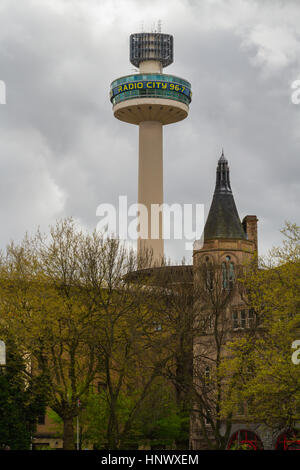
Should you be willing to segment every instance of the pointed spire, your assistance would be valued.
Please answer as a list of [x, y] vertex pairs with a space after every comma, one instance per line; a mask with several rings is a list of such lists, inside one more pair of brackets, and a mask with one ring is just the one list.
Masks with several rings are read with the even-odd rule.
[[222, 153], [219, 159], [216, 172], [216, 182], [214, 194], [212, 202], [205, 226], [204, 231], [204, 240], [223, 238], [246, 239], [246, 236], [241, 223], [236, 207], [231, 188], [228, 162], [224, 155], [224, 152], [222, 148]]
[[222, 153], [220, 158], [218, 162], [216, 178], [216, 182], [215, 193], [218, 192], [232, 193], [230, 182], [229, 172], [229, 168], [227, 159], [225, 158], [223, 149], [222, 148]]

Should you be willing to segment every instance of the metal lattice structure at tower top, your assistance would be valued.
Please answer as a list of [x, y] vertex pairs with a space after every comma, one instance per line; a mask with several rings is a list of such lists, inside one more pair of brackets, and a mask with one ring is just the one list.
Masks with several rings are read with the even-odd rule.
[[160, 62], [163, 68], [169, 65], [173, 62], [173, 36], [168, 34], [156, 33], [136, 33], [130, 35], [130, 62], [137, 67], [139, 67], [140, 62], [147, 60], [155, 60]]

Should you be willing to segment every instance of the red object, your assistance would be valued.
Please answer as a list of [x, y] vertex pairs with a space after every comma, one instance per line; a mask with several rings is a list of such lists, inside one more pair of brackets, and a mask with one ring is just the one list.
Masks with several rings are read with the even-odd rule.
[[263, 450], [263, 445], [261, 440], [253, 431], [245, 430], [240, 430], [236, 432], [235, 432], [230, 439], [227, 448], [227, 450], [229, 450], [233, 447], [238, 444], [242, 446], [246, 445], [249, 449], [250, 450]]
[[283, 433], [278, 437], [275, 448], [277, 450], [300, 450], [300, 440], [299, 436], [297, 439], [296, 431], [294, 430], [290, 430]]

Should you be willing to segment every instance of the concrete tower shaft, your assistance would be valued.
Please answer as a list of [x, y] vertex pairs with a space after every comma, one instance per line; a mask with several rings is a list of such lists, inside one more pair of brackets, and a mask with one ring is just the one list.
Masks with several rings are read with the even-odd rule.
[[114, 116], [119, 120], [139, 126], [139, 160], [138, 183], [138, 203], [144, 206], [146, 210], [141, 210], [139, 215], [140, 235], [138, 242], [138, 254], [142, 256], [143, 250], [150, 250], [153, 254], [153, 262], [159, 264], [164, 255], [162, 212], [157, 210], [157, 205], [161, 206], [163, 202], [163, 125], [174, 123], [184, 119], [188, 116], [191, 99], [191, 86], [189, 82], [177, 76], [162, 74], [162, 68], [173, 63], [173, 36], [159, 33], [139, 33], [130, 35], [130, 62], [139, 68], [139, 73], [122, 77], [112, 82], [110, 94]]
[[163, 204], [163, 138], [162, 123], [158, 121], [144, 121], [139, 123], [139, 158], [138, 181], [138, 203], [143, 205], [147, 208], [147, 213], [141, 212], [139, 219], [141, 230], [148, 229], [147, 239], [138, 238], [138, 253], [141, 254], [145, 250], [149, 249], [153, 251], [154, 260], [159, 262], [160, 258], [164, 256], [164, 245], [162, 229], [162, 212], [160, 211], [157, 217], [154, 217], [153, 210], [156, 204], [160, 206]]

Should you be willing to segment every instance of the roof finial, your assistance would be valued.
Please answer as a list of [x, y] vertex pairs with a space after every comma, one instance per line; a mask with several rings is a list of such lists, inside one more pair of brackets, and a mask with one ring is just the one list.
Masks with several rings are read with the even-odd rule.
[[224, 155], [224, 150], [222, 146], [222, 153], [220, 158], [219, 161], [227, 161]]

